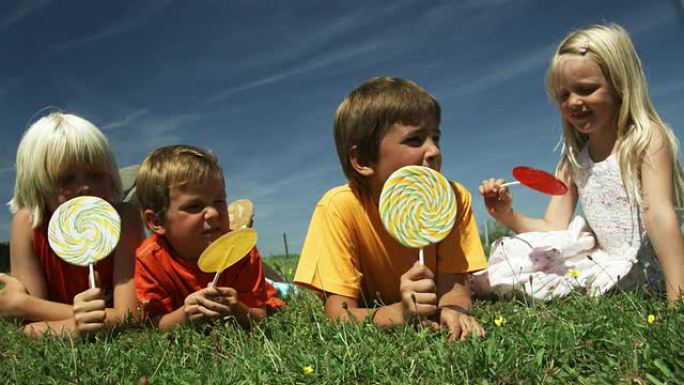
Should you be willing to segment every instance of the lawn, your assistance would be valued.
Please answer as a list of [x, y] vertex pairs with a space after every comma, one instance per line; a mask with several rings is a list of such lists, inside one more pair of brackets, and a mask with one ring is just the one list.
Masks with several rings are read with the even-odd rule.
[[[434, 384], [569, 384], [684, 384], [684, 306], [668, 309], [663, 295], [651, 293], [613, 293], [595, 300], [579, 293], [549, 304], [531, 303], [513, 299], [475, 301], [475, 315], [486, 328], [487, 337], [448, 344], [444, 335], [408, 326], [389, 331], [366, 324], [356, 325], [330, 323], [324, 316], [320, 300], [308, 291], [298, 296], [290, 297], [288, 308], [246, 332], [225, 321], [211, 325], [180, 327], [163, 335], [143, 325], [131, 325], [92, 339], [48, 338], [36, 341], [25, 338], [12, 322], [0, 321], [0, 382], [41, 384], [60, 383], [104, 384], [125, 383], [231, 384], [360, 383], [403, 384], [411, 383]], [[267, 261], [290, 278], [297, 258], [274, 257]]]

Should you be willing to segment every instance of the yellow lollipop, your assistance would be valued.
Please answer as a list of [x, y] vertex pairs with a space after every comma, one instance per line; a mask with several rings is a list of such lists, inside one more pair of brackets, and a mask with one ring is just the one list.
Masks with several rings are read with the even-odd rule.
[[51, 247], [60, 258], [69, 263], [80, 266], [89, 266], [90, 274], [90, 288], [95, 287], [93, 265], [98, 261], [109, 255], [119, 242], [121, 221], [117, 211], [106, 201], [100, 198], [91, 196], [82, 196], [71, 199], [59, 206], [52, 215], [48, 225], [48, 240]]
[[457, 209], [454, 190], [448, 181], [438, 172], [424, 166], [406, 166], [394, 172], [386, 181], [380, 196], [379, 211], [382, 222], [389, 233], [396, 239], [405, 246], [420, 249], [419, 255], [420, 263], [423, 264], [423, 247], [439, 242], [449, 234], [455, 222]]
[[216, 274], [209, 287], [214, 287], [223, 271], [245, 257], [256, 244], [257, 238], [257, 232], [250, 228], [232, 230], [214, 241], [207, 247], [201, 255], [198, 261], [198, 265], [201, 270], [205, 272], [215, 272]]

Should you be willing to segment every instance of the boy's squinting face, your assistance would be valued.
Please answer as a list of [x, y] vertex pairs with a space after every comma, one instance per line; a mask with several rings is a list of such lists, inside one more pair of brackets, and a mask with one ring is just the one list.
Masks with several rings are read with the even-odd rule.
[[441, 133], [438, 128], [427, 128], [395, 123], [388, 130], [380, 142], [377, 160], [370, 165], [374, 172], [370, 177], [371, 188], [378, 195], [385, 182], [393, 172], [405, 166], [412, 165], [426, 166], [437, 171], [441, 169], [441, 151], [439, 145], [439, 141]]
[[562, 115], [578, 132], [588, 135], [613, 135], [617, 133], [616, 120], [619, 105], [619, 101], [613, 88], [597, 63], [587, 56], [565, 54], [561, 56], [559, 67], [559, 78], [558, 101]]
[[197, 259], [210, 243], [229, 231], [229, 221], [225, 189], [222, 179], [214, 173], [210, 175], [205, 183], [196, 185], [172, 186], [169, 190], [170, 202], [160, 230], [155, 232], [164, 236], [169, 243], [180, 256], [187, 259]]
[[63, 203], [73, 198], [80, 196], [95, 196], [110, 202], [112, 201], [112, 179], [106, 169], [93, 169], [85, 167], [77, 167], [66, 170], [58, 176], [55, 186], [55, 195], [48, 204], [48, 208], [53, 211]]

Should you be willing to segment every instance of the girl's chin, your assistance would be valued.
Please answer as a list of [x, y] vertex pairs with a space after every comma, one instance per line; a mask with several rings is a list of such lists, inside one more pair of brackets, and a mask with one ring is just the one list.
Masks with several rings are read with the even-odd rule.
[[575, 130], [582, 134], [590, 134], [593, 130], [592, 125], [588, 122], [584, 122], [580, 124], [572, 124], [575, 129]]

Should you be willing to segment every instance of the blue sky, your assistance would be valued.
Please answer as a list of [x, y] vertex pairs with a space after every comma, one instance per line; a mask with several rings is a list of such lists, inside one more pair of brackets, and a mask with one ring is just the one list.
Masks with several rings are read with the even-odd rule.
[[[384, 75], [403, 77], [420, 83], [440, 101], [443, 112], [442, 126], [443, 174], [464, 184], [474, 195], [474, 210], [479, 223], [487, 217], [476, 189], [482, 179], [491, 176], [508, 176], [515, 165], [527, 165], [553, 170], [559, 155], [555, 148], [560, 132], [560, 118], [544, 92], [543, 75], [555, 45], [571, 30], [596, 22], [615, 21], [629, 30], [644, 64], [656, 108], [681, 140], [684, 127], [684, 7], [683, 0], [578, 0], [566, 2], [511, 0], [433, 1], [426, 0], [321, 2], [317, 1], [119, 1], [115, 2], [31, 0], [0, 3], [0, 126], [4, 137], [0, 144], [0, 197], [4, 203], [12, 198], [16, 147], [31, 117], [43, 107], [54, 106], [84, 116], [101, 128], [110, 140], [120, 167], [141, 162], [149, 151], [164, 144], [187, 143], [211, 149], [219, 156], [226, 174], [229, 199], [251, 198], [256, 206], [255, 226], [262, 255], [284, 254], [283, 233], [287, 234], [291, 253], [300, 250], [314, 205], [327, 189], [345, 182], [332, 139], [332, 118], [337, 105], [353, 88], [370, 77]], [[532, 215], [541, 215], [547, 202], [546, 197], [518, 186], [514, 192], [516, 209]], [[0, 210], [0, 240], [9, 240], [10, 212]]]

